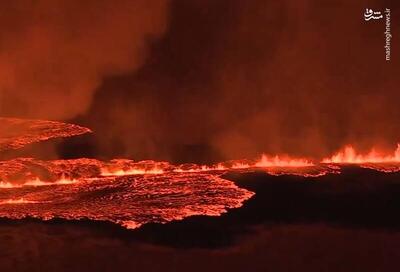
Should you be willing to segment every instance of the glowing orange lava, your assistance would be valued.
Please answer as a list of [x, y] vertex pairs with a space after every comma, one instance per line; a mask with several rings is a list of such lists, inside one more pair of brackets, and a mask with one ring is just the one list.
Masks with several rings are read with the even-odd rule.
[[312, 162], [306, 159], [300, 158], [292, 158], [288, 156], [274, 156], [262, 155], [260, 159], [252, 161], [248, 160], [235, 160], [227, 162], [223, 162], [212, 165], [185, 164], [176, 166], [172, 165], [167, 162], [159, 162], [151, 161], [135, 162], [131, 160], [121, 159], [114, 160], [107, 164], [101, 168], [101, 176], [118, 176], [141, 175], [155, 175], [164, 174], [170, 172], [182, 173], [211, 172], [234, 170], [246, 170], [260, 168], [268, 168], [268, 171], [273, 171], [276, 169], [281, 172], [283, 168], [298, 168], [315, 166]]
[[41, 180], [37, 177], [33, 179], [28, 180], [22, 183], [10, 182], [6, 182], [0, 181], [0, 189], [3, 188], [3, 189], [12, 188], [19, 188], [29, 186], [35, 187], [42, 186], [66, 185], [73, 184], [80, 182], [79, 180], [66, 178], [65, 176], [61, 176], [60, 178], [55, 181], [51, 182], [52, 181], [43, 181]]
[[17, 199], [12, 199], [2, 200], [0, 201], [0, 205], [9, 204], [13, 205], [16, 204], [32, 204], [41, 203], [37, 201], [27, 200], [23, 198], [19, 198]]
[[62, 177], [54, 182], [49, 182], [43, 181], [37, 178], [33, 180], [28, 181], [23, 184], [23, 186], [45, 186], [60, 185], [64, 185], [75, 184], [79, 182], [79, 180], [66, 178], [63, 175]]
[[[255, 193], [239, 187], [234, 183], [222, 177], [227, 172], [245, 173], [253, 171], [263, 171], [271, 175], [295, 175], [305, 177], [318, 177], [329, 174], [340, 174], [344, 164], [349, 163], [383, 172], [400, 172], [400, 143], [392, 154], [383, 154], [373, 150], [366, 154], [360, 154], [349, 146], [319, 163], [303, 158], [294, 158], [287, 155], [270, 156], [265, 154], [255, 160], [233, 160], [210, 165], [201, 165], [190, 163], [178, 165], [150, 160], [144, 161], [135, 161], [128, 159], [117, 159], [106, 161], [85, 158], [66, 160], [51, 160], [47, 161], [30, 158], [18, 158], [0, 162], [0, 216], [16, 219], [31, 217], [47, 220], [54, 218], [104, 220], [132, 229], [151, 222], [164, 223], [195, 215], [217, 216], [232, 208], [238, 208]], [[0, 151], [19, 148], [31, 143], [58, 137], [66, 137], [91, 132], [87, 128], [57, 122], [0, 118]]]
[[255, 166], [258, 167], [303, 167], [314, 166], [314, 164], [306, 159], [301, 159], [291, 158], [287, 156], [282, 157], [277, 155], [272, 157], [268, 156], [264, 154], [258, 162], [256, 162]]
[[43, 120], [35, 120], [11, 118], [4, 118], [0, 117], [0, 151], [11, 149], [17, 149], [29, 144], [54, 138], [65, 137], [70, 137], [91, 132], [91, 130], [87, 128], [72, 124], [68, 124], [59, 122]]
[[101, 174], [103, 176], [118, 176], [137, 175], [155, 175], [164, 173], [165, 172], [161, 169], [156, 168], [150, 169], [136, 168], [132, 168], [130, 169], [120, 169], [114, 170], [102, 169]]
[[400, 144], [398, 144], [396, 150], [391, 154], [383, 154], [372, 149], [369, 153], [365, 154], [361, 154], [356, 151], [352, 146], [347, 146], [342, 150], [335, 154], [329, 158], [322, 159], [322, 163], [336, 163], [353, 164], [376, 163], [392, 163], [396, 162], [400, 163]]

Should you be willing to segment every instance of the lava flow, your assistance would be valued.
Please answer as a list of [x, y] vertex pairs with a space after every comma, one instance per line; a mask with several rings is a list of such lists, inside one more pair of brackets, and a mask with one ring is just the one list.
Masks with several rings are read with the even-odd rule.
[[391, 154], [386, 154], [382, 152], [379, 152], [373, 149], [369, 152], [365, 154], [358, 153], [352, 146], [347, 146], [337, 153], [328, 158], [323, 159], [321, 163], [334, 164], [352, 164], [358, 165], [361, 167], [373, 169], [384, 172], [396, 172], [400, 171], [400, 144], [398, 144], [396, 150]]
[[[223, 174], [234, 171], [238, 172], [263, 171], [273, 175], [295, 175], [307, 177], [317, 177], [329, 174], [340, 174], [342, 164], [355, 164], [380, 171], [389, 172], [400, 171], [400, 145], [390, 156], [373, 151], [365, 155], [358, 154], [351, 146], [319, 163], [303, 158], [292, 158], [288, 156], [271, 156], [263, 155], [257, 160], [235, 160], [209, 165], [186, 164], [174, 165], [167, 162], [145, 161], [135, 161], [127, 159], [118, 159], [107, 161], [85, 158], [69, 160], [56, 160], [46, 161], [30, 158], [18, 158], [0, 162], [0, 216], [15, 219], [30, 217], [46, 220], [56, 218], [76, 220], [83, 219], [110, 221], [128, 228], [136, 228], [149, 222], [164, 223], [194, 215], [205, 215], [216, 216], [227, 211], [227, 209], [240, 207], [245, 201], [252, 197], [254, 193], [236, 186], [233, 182], [222, 178]], [[57, 137], [66, 137], [90, 132], [90, 130], [79, 126], [47, 121], [25, 120], [0, 118], [0, 145], [0, 151], [22, 147], [31, 143]]]
[[389, 154], [389, 155], [378, 152], [373, 149], [369, 153], [365, 154], [360, 154], [351, 146], [347, 146], [336, 154], [329, 158], [324, 159], [322, 162], [325, 163], [341, 163], [352, 164], [375, 163], [387, 163], [400, 162], [400, 144], [398, 144], [396, 149], [393, 154]]
[[87, 133], [92, 131], [90, 129], [75, 125], [43, 120], [29, 120], [13, 118], [0, 118], [0, 152], [9, 149], [17, 149], [29, 144], [54, 138], [65, 137], [69, 137]]
[[[238, 187], [232, 182], [224, 179], [217, 173], [190, 171], [179, 171], [179, 167], [163, 162], [146, 161], [141, 163], [130, 160], [114, 160], [107, 162], [91, 159], [62, 160], [44, 161], [31, 158], [18, 158], [0, 162], [0, 217], [15, 219], [30, 217], [46, 220], [56, 218], [76, 220], [83, 219], [110, 221], [128, 228], [136, 228], [148, 222], [164, 223], [194, 215], [203, 215], [216, 216], [227, 211], [227, 209], [240, 207], [244, 201], [250, 198], [254, 193]], [[64, 137], [82, 134], [91, 131], [78, 126], [48, 121], [24, 120], [1, 118], [0, 123], [0, 151], [19, 148], [31, 143], [57, 137]]]

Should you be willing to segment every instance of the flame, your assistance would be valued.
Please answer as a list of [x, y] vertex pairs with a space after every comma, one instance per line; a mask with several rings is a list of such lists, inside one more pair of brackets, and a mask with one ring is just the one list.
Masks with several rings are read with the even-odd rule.
[[222, 163], [218, 163], [218, 164], [210, 166], [204, 165], [192, 165], [189, 167], [185, 167], [185, 165], [179, 167], [173, 170], [174, 172], [181, 173], [188, 173], [201, 172], [218, 171], [222, 171], [227, 170], [230, 168], [226, 166], [225, 167]]
[[62, 177], [54, 182], [49, 182], [43, 181], [38, 178], [31, 180], [28, 181], [23, 184], [23, 186], [42, 186], [61, 185], [65, 185], [74, 184], [79, 182], [79, 180], [73, 179], [69, 179], [62, 176]]
[[122, 169], [110, 170], [106, 168], [102, 168], [101, 171], [101, 175], [104, 176], [118, 176], [137, 175], [154, 175], [163, 174], [165, 170], [155, 167], [151, 169], [142, 168], [134, 167], [136, 168]]
[[263, 154], [261, 158], [258, 162], [255, 163], [255, 167], [260, 167], [264, 168], [273, 167], [303, 167], [314, 166], [314, 164], [306, 159], [300, 158], [291, 158], [287, 156], [283, 156], [283, 157], [277, 155], [272, 157], [267, 155]]
[[350, 145], [346, 146], [340, 151], [329, 158], [322, 159], [322, 163], [343, 163], [352, 164], [375, 163], [381, 163], [400, 162], [400, 144], [398, 144], [396, 150], [391, 154], [383, 154], [378, 152], [373, 149], [367, 154], [360, 154]]
[[9, 182], [5, 182], [1, 181], [0, 184], [0, 188], [4, 188], [4, 189], [8, 188], [12, 188], [16, 187], [15, 185]]
[[251, 165], [247, 163], [235, 162], [234, 162], [231, 167], [231, 169], [246, 169], [251, 168]]
[[18, 198], [20, 199], [9, 199], [0, 201], [0, 205], [9, 204], [30, 204], [41, 203], [37, 201], [27, 200], [23, 198]]
[[260, 159], [252, 161], [246, 160], [236, 160], [209, 165], [185, 164], [175, 166], [168, 163], [160, 164], [154, 161], [148, 161], [144, 164], [140, 162], [136, 163], [132, 161], [123, 159], [113, 160], [112, 164], [106, 165], [101, 168], [101, 176], [105, 177], [110, 176], [148, 175], [156, 175], [165, 174], [169, 172], [181, 173], [212, 172], [216, 171], [239, 170], [257, 168], [290, 168], [314, 166], [312, 162], [306, 159], [300, 158], [292, 158], [288, 156], [272, 156], [262, 155]]
[[21, 184], [1, 181], [0, 184], [0, 188], [4, 189], [13, 188], [19, 188], [27, 186], [37, 187], [40, 186], [64, 185], [74, 184], [79, 182], [79, 180], [75, 179], [69, 179], [64, 176], [61, 177], [61, 178], [53, 182], [43, 181], [38, 178], [32, 179], [25, 182]]

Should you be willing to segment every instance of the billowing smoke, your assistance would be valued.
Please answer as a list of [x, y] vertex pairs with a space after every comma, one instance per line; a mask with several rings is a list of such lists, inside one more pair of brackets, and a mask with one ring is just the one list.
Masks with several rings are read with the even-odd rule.
[[145, 60], [148, 43], [160, 36], [166, 30], [167, 0], [120, 0], [116, 1], [98, 0], [81, 1], [69, 0], [23, 0], [19, 1], [1, 1], [0, 6], [0, 115], [57, 119], [71, 118], [86, 111], [90, 104], [95, 90], [105, 77], [135, 71]]
[[[351, 143], [359, 150], [368, 150], [375, 145], [392, 150], [400, 137], [399, 76], [399, 63], [394, 39], [392, 45], [392, 61], [385, 61], [384, 21], [365, 21], [363, 15], [367, 7], [379, 11], [390, 8], [393, 26], [399, 16], [399, 3], [394, 1], [360, 1], [332, 0], [328, 1], [308, 0], [301, 1], [237, 0], [172, 0], [168, 3], [161, 1], [94, 1], [89, 4], [67, 1], [48, 1], [27, 5], [7, 4], [10, 11], [2, 20], [1, 54], [2, 98], [1, 112], [50, 117], [54, 119], [65, 118], [94, 130], [94, 141], [60, 148], [62, 154], [87, 147], [94, 156], [189, 160], [229, 159], [255, 156], [263, 152], [322, 157], [332, 153], [345, 144]], [[393, 27], [393, 38], [397, 35], [397, 29]]]
[[[384, 21], [364, 22], [365, 2], [337, 0], [322, 3], [316, 0], [298, 1], [232, 0], [220, 1], [204, 0], [172, 1], [169, 28], [161, 40], [152, 48], [148, 62], [133, 74], [109, 80], [101, 87], [89, 112], [78, 121], [100, 133], [95, 148], [100, 154], [126, 156], [136, 158], [161, 158], [182, 160], [225, 159], [255, 156], [261, 152], [298, 154], [315, 157], [327, 155], [348, 143], [354, 144], [358, 149], [367, 150], [374, 144], [392, 150], [400, 137], [400, 125], [398, 121], [400, 114], [398, 87], [399, 62], [393, 57], [391, 62], [385, 62], [384, 39]], [[399, 5], [392, 2], [370, 1], [368, 7], [380, 10], [390, 6], [393, 18], [399, 11]]]

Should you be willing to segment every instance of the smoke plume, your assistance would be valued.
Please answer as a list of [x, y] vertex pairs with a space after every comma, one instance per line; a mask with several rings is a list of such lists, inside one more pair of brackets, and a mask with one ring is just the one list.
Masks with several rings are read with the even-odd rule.
[[[110, 79], [102, 85], [89, 112], [78, 121], [100, 133], [94, 148], [100, 153], [140, 158], [197, 160], [215, 158], [226, 159], [256, 156], [260, 152], [299, 154], [313, 157], [326, 156], [346, 144], [353, 144], [357, 149], [367, 150], [376, 145], [391, 150], [399, 139], [400, 127], [397, 120], [400, 113], [398, 105], [399, 63], [394, 57], [390, 63], [385, 61], [383, 21], [366, 22], [363, 17], [366, 2], [337, 0], [321, 3], [315, 0], [297, 1], [229, 0], [223, 1], [200, 0], [182, 1], [172, 1], [169, 27], [163, 38], [151, 48], [149, 59], [135, 74]], [[390, 6], [393, 19], [399, 12], [399, 5], [392, 2], [372, 1], [368, 7], [380, 10]]]
[[149, 158], [193, 161], [230, 159], [256, 156], [263, 152], [272, 153], [284, 153], [321, 158], [333, 153], [346, 144], [351, 144], [358, 150], [369, 150], [373, 145], [389, 151], [395, 147], [400, 135], [399, 78], [399, 63], [396, 53], [399, 49], [394, 38], [392, 44], [392, 61], [385, 61], [385, 21], [365, 21], [363, 16], [366, 8], [382, 11], [386, 8], [391, 8], [393, 38], [397, 36], [396, 18], [400, 18], [399, 3], [391, 0], [354, 1], [336, 0], [322, 1], [214, 0], [128, 1], [47, 1], [2, 3], [1, 10], [6, 11], [1, 17], [0, 73], [2, 77], [0, 84], [0, 114], [58, 119], [64, 119], [94, 129], [94, 138], [74, 146], [60, 146], [60, 154], [74, 156], [83, 154], [70, 154], [86, 148], [94, 156], [111, 158], [117, 156], [139, 159]]

